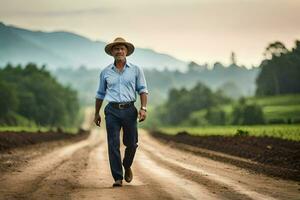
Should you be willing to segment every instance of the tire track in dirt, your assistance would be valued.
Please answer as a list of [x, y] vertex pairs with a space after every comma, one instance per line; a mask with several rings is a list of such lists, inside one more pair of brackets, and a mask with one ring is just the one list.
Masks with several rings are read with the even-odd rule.
[[67, 161], [60, 165], [49, 173], [44, 178], [35, 188], [35, 190], [26, 193], [26, 199], [69, 199], [72, 192], [75, 188], [79, 187], [77, 182], [77, 178], [82, 170], [85, 170], [86, 164], [87, 159], [86, 154], [90, 151], [91, 147], [87, 146], [80, 149], [73, 154]]
[[[140, 131], [140, 141], [135, 160], [132, 167], [134, 178], [130, 184], [124, 181], [123, 187], [117, 188], [112, 187], [113, 179], [110, 172], [105, 129], [93, 128], [88, 139], [56, 149], [52, 152], [35, 158], [29, 161], [24, 168], [18, 167], [17, 171], [4, 173], [0, 178], [0, 199], [85, 199], [103, 199], [107, 200], [116, 199], [146, 200], [159, 199], [234, 199], [299, 199], [299, 185], [296, 183], [249, 173], [241, 168], [206, 158], [171, 147], [154, 139], [144, 131]], [[125, 151], [121, 144], [121, 154]]]
[[[148, 199], [172, 199], [169, 194], [160, 188], [155, 185], [151, 185], [147, 184], [148, 177], [140, 174], [139, 171], [144, 171], [133, 165], [133, 169], [135, 173], [133, 181], [131, 183], [127, 183], [123, 180], [123, 187], [119, 188], [112, 188], [113, 179], [110, 172], [108, 156], [107, 145], [102, 145], [92, 150], [90, 154], [88, 161], [88, 167], [82, 173], [78, 178], [78, 182], [80, 186], [72, 191], [71, 199], [126, 199], [136, 200], [143, 199], [147, 200]], [[104, 131], [100, 133], [101, 141], [106, 140]], [[124, 147], [122, 147], [120, 152], [124, 152]]]
[[199, 184], [184, 177], [180, 176], [173, 171], [169, 169], [164, 165], [163, 166], [159, 165], [155, 162], [143, 152], [139, 152], [138, 159], [138, 165], [141, 169], [141, 174], [146, 174], [147, 179], [145, 181], [152, 185], [157, 185], [162, 190], [170, 195], [171, 199], [208, 199], [206, 200], [215, 199], [219, 199], [215, 194], [211, 193]]
[[[146, 150], [143, 150], [148, 157], [155, 162], [156, 165], [159, 165], [164, 167], [173, 172], [174, 176], [180, 177], [180, 179], [186, 179], [195, 184], [196, 183], [199, 187], [200, 185], [204, 187], [207, 192], [205, 193], [210, 193], [215, 195], [217, 200], [218, 199], [228, 199], [232, 200], [237, 199], [246, 199], [244, 200], [252, 199], [245, 195], [241, 194], [240, 194], [231, 188], [230, 188], [225, 184], [219, 183], [209, 179], [205, 176], [209, 176], [207, 174], [201, 173], [196, 172], [189, 169], [184, 168], [177, 163], [173, 163], [166, 161], [162, 159], [156, 155], [153, 155], [150, 151]], [[207, 196], [206, 198], [202, 198], [204, 199], [208, 199]], [[200, 197], [202, 196], [201, 194]]]
[[191, 165], [186, 164], [178, 161], [166, 158], [158, 153], [152, 153], [152, 150], [147, 149], [146, 152], [148, 156], [152, 159], [156, 161], [156, 163], [161, 165], [166, 166], [170, 169], [176, 171], [179, 176], [190, 179], [202, 185], [206, 185], [207, 189], [211, 191], [212, 193], [216, 193], [223, 198], [228, 199], [254, 199], [261, 200], [265, 199], [276, 200], [268, 196], [262, 195], [241, 186], [237, 183], [232, 182], [234, 181], [223, 179], [225, 178], [219, 176], [200, 169]]
[[34, 159], [30, 161], [25, 168], [19, 168], [16, 172], [6, 173], [1, 176], [0, 181], [0, 199], [14, 199], [25, 198], [29, 195], [35, 192], [46, 179], [53, 173], [70, 160], [74, 154], [82, 149], [86, 148], [91, 145], [90, 141], [94, 139], [95, 135], [91, 133], [91, 135], [88, 139], [57, 149], [52, 152]]
[[[157, 141], [143, 131], [140, 138], [143, 140], [142, 150], [158, 164], [165, 166], [183, 176], [197, 182], [202, 185], [206, 185], [209, 190], [214, 193], [221, 194], [222, 199], [228, 197], [227, 192], [229, 195], [229, 199], [244, 199], [244, 197], [252, 199], [298, 199], [299, 185], [295, 182], [275, 179], [255, 174], [251, 174], [240, 168], [205, 158], [172, 148], [165, 144]], [[218, 184], [221, 188], [214, 189]], [[233, 190], [233, 193], [227, 191]], [[225, 194], [223, 193], [225, 188]]]
[[7, 151], [4, 151], [0, 153], [0, 175], [9, 172], [17, 171], [18, 170], [22, 167], [23, 168], [29, 165], [27, 163], [47, 154], [48, 153], [56, 150], [62, 148], [62, 146], [66, 146], [72, 144], [79, 141], [65, 140], [63, 141], [57, 141], [45, 142], [37, 144], [30, 145], [19, 148], [11, 149]]

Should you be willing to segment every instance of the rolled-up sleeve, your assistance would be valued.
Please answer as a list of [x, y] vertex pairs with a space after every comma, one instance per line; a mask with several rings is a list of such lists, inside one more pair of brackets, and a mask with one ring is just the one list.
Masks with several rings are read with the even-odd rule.
[[146, 81], [143, 70], [139, 67], [137, 67], [137, 77], [136, 90], [138, 93], [139, 94], [145, 93], [148, 94], [148, 90]]
[[104, 76], [104, 72], [105, 74], [104, 70], [100, 73], [99, 80], [99, 86], [97, 91], [96, 94], [95, 98], [98, 99], [104, 100], [103, 99], [105, 98], [106, 92], [106, 82]]

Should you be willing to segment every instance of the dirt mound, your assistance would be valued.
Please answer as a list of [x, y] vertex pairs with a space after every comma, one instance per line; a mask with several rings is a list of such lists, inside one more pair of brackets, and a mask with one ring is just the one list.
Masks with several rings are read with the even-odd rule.
[[4, 132], [0, 132], [0, 151], [11, 149], [17, 147], [35, 144], [43, 142], [53, 141], [67, 139], [74, 139], [78, 140], [86, 138], [88, 136], [89, 132], [81, 129], [79, 129], [77, 134], [72, 134], [63, 132], [62, 130], [45, 132], [35, 132], [35, 133], [23, 131], [21, 132], [12, 132], [8, 131]]
[[[152, 131], [150, 135], [165, 142], [175, 142], [179, 148], [181, 148], [180, 144], [186, 144], [195, 147], [223, 153], [242, 158], [250, 159], [251, 161], [255, 161], [258, 165], [249, 164], [229, 159], [222, 158], [219, 156], [215, 156], [211, 154], [203, 155], [217, 160], [225, 161], [262, 173], [289, 179], [300, 180], [299, 173], [300, 175], [300, 142], [291, 141], [267, 137], [239, 136], [228, 137], [220, 136], [193, 136], [186, 133], [180, 133], [174, 136], [167, 135], [156, 131], [157, 132]], [[201, 151], [196, 152], [202, 155]]]

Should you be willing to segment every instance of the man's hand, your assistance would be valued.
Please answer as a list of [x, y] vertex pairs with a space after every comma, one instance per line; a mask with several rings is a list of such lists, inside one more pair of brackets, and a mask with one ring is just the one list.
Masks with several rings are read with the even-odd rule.
[[139, 122], [141, 122], [145, 120], [147, 115], [146, 111], [141, 109], [139, 111]]
[[97, 124], [95, 125], [100, 127], [101, 120], [101, 116], [99, 114], [95, 114], [94, 121], [94, 123]]

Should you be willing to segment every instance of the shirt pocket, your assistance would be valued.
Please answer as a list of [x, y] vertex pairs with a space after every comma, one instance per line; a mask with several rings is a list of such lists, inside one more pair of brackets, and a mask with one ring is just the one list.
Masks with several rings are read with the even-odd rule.
[[135, 75], [130, 73], [125, 73], [123, 77], [123, 79], [125, 83], [125, 84], [130, 85], [135, 85], [136, 79]]
[[108, 88], [111, 88], [117, 85], [119, 81], [118, 78], [119, 77], [113, 76], [108, 76], [106, 79], [107, 84]]

